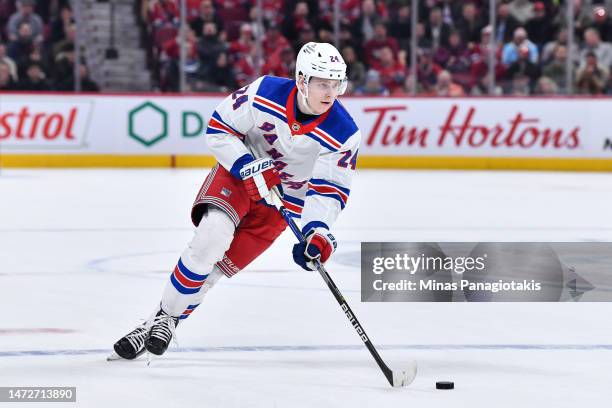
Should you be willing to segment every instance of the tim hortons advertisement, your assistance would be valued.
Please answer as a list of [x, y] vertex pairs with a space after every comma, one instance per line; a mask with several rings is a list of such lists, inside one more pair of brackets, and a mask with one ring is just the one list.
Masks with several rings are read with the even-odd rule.
[[[362, 132], [361, 156], [417, 156], [607, 158], [612, 154], [612, 127], [609, 123], [612, 102], [604, 99], [514, 99], [361, 98], [345, 97], [341, 101], [354, 118]], [[0, 96], [0, 147], [7, 153], [162, 154], [208, 155], [205, 137], [206, 124], [222, 96], [97, 96], [31, 95], [6, 94]]]

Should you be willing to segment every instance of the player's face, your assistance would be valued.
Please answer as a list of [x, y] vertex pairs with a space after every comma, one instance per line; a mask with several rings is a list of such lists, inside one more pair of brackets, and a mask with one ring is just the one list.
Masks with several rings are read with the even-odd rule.
[[341, 81], [337, 80], [325, 79], [314, 77], [310, 79], [308, 86], [308, 103], [316, 115], [325, 113], [333, 104], [339, 94]]

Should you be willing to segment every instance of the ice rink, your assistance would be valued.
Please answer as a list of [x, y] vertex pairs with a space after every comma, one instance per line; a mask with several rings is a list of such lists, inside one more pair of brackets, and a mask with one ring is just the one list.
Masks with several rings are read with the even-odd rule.
[[[318, 274], [302, 271], [289, 258], [293, 237], [289, 230], [250, 268], [214, 287], [197, 311], [177, 328], [178, 344], [147, 366], [145, 360], [106, 362], [114, 342], [154, 311], [168, 277], [193, 230], [188, 217], [191, 203], [207, 170], [1, 170], [0, 185], [0, 386], [77, 386], [77, 403], [52, 404], [56, 407], [327, 407], [605, 407], [612, 401], [612, 305], [605, 303], [360, 303], [359, 245], [361, 241], [612, 241], [612, 174], [584, 173], [427, 171], [358, 171], [347, 208], [333, 229], [340, 246], [328, 269], [387, 363], [394, 369], [415, 358], [420, 372], [409, 388], [391, 389]], [[454, 380], [455, 391], [435, 390], [435, 381]]]

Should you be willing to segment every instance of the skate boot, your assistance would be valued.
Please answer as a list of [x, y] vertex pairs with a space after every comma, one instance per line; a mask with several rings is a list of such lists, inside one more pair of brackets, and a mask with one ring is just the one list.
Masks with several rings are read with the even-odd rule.
[[161, 309], [159, 311], [149, 324], [150, 329], [147, 337], [144, 343], [144, 346], [148, 352], [157, 355], [162, 355], [167, 349], [174, 335], [176, 326], [178, 325], [179, 319], [178, 317], [173, 317], [167, 314]]
[[[136, 328], [125, 336], [118, 340], [114, 345], [114, 350], [117, 356], [126, 359], [131, 360], [136, 358], [145, 352], [145, 341], [148, 335], [148, 329], [145, 323]], [[113, 360], [112, 355], [108, 360]]]

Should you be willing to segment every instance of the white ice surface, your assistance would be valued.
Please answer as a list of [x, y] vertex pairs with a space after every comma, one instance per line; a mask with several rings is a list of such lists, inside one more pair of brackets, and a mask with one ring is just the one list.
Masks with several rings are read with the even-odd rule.
[[[105, 358], [115, 341], [154, 309], [168, 276], [192, 232], [188, 209], [207, 170], [2, 170], [0, 180], [0, 386], [77, 386], [77, 404], [64, 404], [70, 407], [337, 407], [605, 407], [612, 401], [612, 307], [606, 303], [360, 303], [359, 241], [612, 241], [612, 175], [591, 173], [360, 171], [356, 176], [349, 204], [333, 230], [341, 247], [327, 267], [389, 366], [398, 368], [411, 359], [419, 361], [419, 373], [414, 383], [406, 389], [391, 389], [318, 275], [300, 271], [289, 258], [293, 238], [288, 230], [272, 248], [246, 270], [215, 287], [195, 313], [178, 328], [179, 345], [147, 367], [144, 361], [106, 363]], [[434, 390], [435, 380], [454, 380], [455, 391]]]

